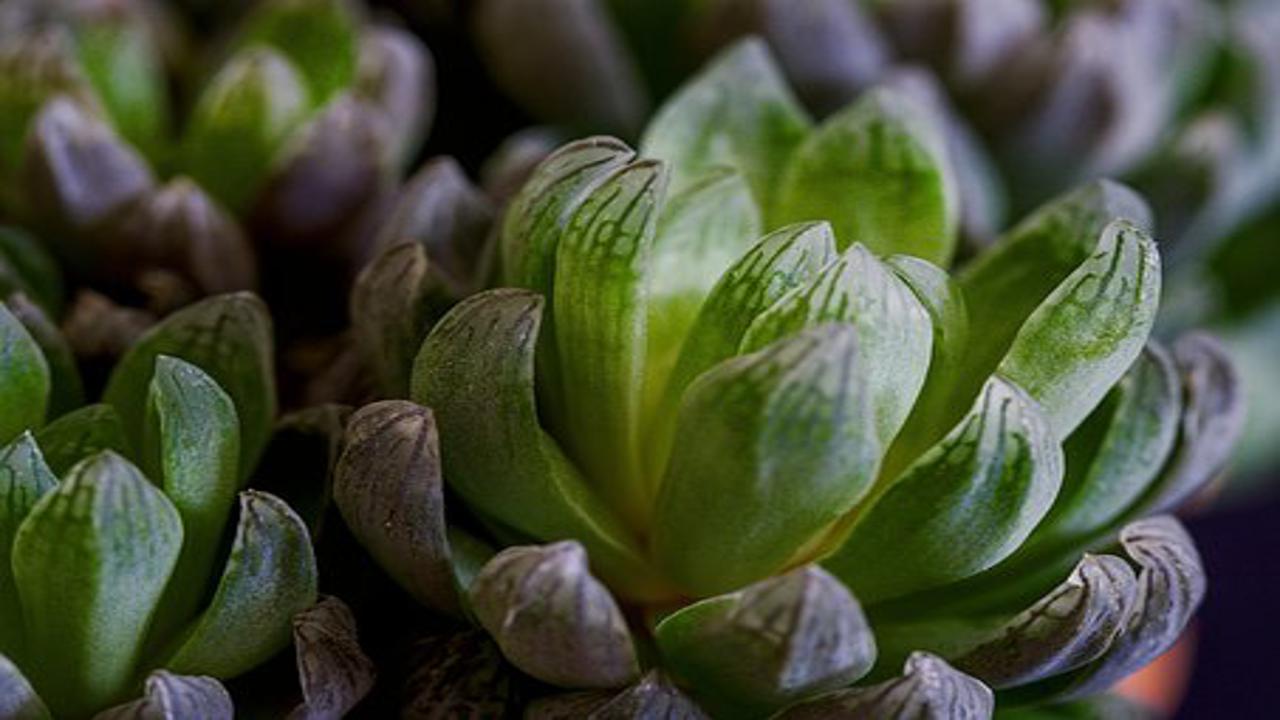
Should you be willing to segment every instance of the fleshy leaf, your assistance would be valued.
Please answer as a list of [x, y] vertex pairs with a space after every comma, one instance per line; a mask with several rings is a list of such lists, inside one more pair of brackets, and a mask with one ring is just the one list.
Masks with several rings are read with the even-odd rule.
[[754, 584], [734, 594], [712, 598], [687, 607], [663, 619], [654, 632], [665, 662], [679, 677], [692, 684], [711, 706], [723, 708], [727, 717], [775, 710], [802, 698], [848, 686], [870, 670], [877, 654], [871, 629], [856, 600], [838, 580], [816, 566], [807, 566]]
[[361, 96], [367, 98], [379, 106], [392, 125], [394, 155], [402, 167], [415, 157], [431, 125], [436, 108], [435, 66], [428, 48], [412, 32], [386, 24], [367, 28], [361, 33], [355, 87]]
[[1062, 488], [1052, 510], [1029, 540], [1027, 548], [1048, 546], [1057, 549], [1079, 542], [1085, 542], [1120, 518], [1148, 488], [1173, 450], [1180, 410], [1178, 379], [1172, 359], [1158, 345], [1150, 344], [1102, 404], [1068, 440], [1065, 446], [1066, 470]]
[[1126, 186], [1103, 180], [1089, 184], [1049, 201], [1021, 222], [959, 273], [956, 278], [963, 290], [971, 318], [982, 319], [982, 342], [972, 343], [968, 350], [960, 392], [976, 394], [1003, 357], [1029, 315], [1048, 297], [1050, 293], [1097, 250], [1098, 241], [1107, 225], [1117, 219], [1129, 219], [1140, 227], [1152, 227], [1151, 212], [1141, 197]]
[[549, 296], [552, 286], [560, 237], [572, 215], [591, 191], [607, 177], [633, 159], [635, 154], [625, 143], [610, 137], [592, 137], [568, 144], [555, 151], [540, 163], [506, 210], [501, 233], [501, 263], [505, 285], [530, 289]]
[[545, 682], [566, 687], [621, 687], [639, 676], [638, 661], [626, 621], [608, 590], [588, 572], [586, 550], [576, 542], [566, 541], [543, 546], [515, 546], [502, 551], [487, 564], [470, 588], [472, 604], [479, 623], [492, 635], [508, 660], [525, 672]]
[[246, 211], [265, 180], [273, 161], [287, 138], [304, 119], [308, 110], [307, 90], [296, 68], [277, 51], [264, 47], [252, 47], [238, 54], [210, 81], [195, 106], [182, 143], [181, 168], [234, 213], [240, 214]]
[[366, 656], [359, 645], [355, 618], [350, 609], [337, 597], [323, 596], [317, 604], [299, 613], [293, 620], [293, 636], [303, 702], [289, 716], [289, 720], [339, 720], [348, 714], [374, 687], [376, 671], [372, 661]]
[[958, 372], [962, 366], [970, 335], [970, 320], [962, 291], [944, 270], [924, 260], [911, 256], [897, 255], [886, 259], [885, 263], [912, 291], [929, 316], [933, 332], [928, 374], [914, 406], [887, 457], [882, 472], [886, 477], [895, 477], [904, 466], [944, 436], [962, 416], [963, 408], [952, 407], [950, 403]]
[[1109, 555], [1086, 555], [1061, 585], [1004, 624], [999, 630], [954, 661], [956, 667], [998, 689], [1026, 684], [1081, 667], [1106, 653], [1129, 617], [1138, 589], [1135, 574], [1123, 560]]
[[346, 429], [343, 452], [335, 470], [334, 499], [353, 535], [375, 559], [413, 598], [435, 610], [456, 613], [459, 609], [453, 581], [436, 426], [431, 410], [410, 402], [391, 400], [367, 405], [353, 415]]
[[[572, 0], [522, 0], [518, 2], [482, 3], [470, 14], [477, 48], [496, 84], [542, 121], [585, 129], [631, 135], [638, 131], [650, 108], [642, 77], [632, 62], [627, 44], [613, 21], [615, 6]], [[545, 18], [556, 18], [554, 23], [544, 23]]]
[[661, 718], [665, 720], [708, 720], [709, 716], [705, 713], [667, 677], [659, 671], [653, 670], [629, 687], [618, 693], [607, 691], [588, 691], [541, 698], [532, 702], [525, 710], [524, 720], [576, 720], [581, 717], [590, 720], [622, 720], [628, 718]]
[[[156, 358], [162, 354], [178, 358], [197, 366], [211, 377], [234, 400], [241, 430], [240, 477], [245, 479], [256, 464], [270, 433], [276, 410], [272, 329], [265, 305], [251, 293], [235, 293], [212, 297], [177, 311], [152, 328], [136, 342], [114, 368], [103, 396], [105, 401], [117, 409], [126, 429], [138, 434], [143, 426], [147, 385], [152, 378]], [[142, 446], [136, 434], [132, 439], [137, 446]]]
[[178, 675], [162, 670], [156, 670], [145, 681], [145, 695], [142, 699], [104, 711], [94, 716], [94, 720], [232, 720], [235, 715], [231, 696], [218, 680], [205, 676], [190, 676]]
[[432, 288], [431, 266], [425, 247], [418, 243], [402, 243], [388, 248], [360, 272], [351, 295], [352, 330], [357, 340], [360, 354], [378, 378], [381, 392], [393, 397], [407, 392], [413, 360], [431, 321], [430, 299]]
[[464, 171], [452, 157], [441, 157], [426, 163], [406, 184], [379, 231], [379, 244], [383, 247], [410, 242], [420, 243], [426, 249], [432, 271], [450, 297], [460, 299], [480, 289], [485, 281], [488, 238], [496, 213], [493, 202], [469, 181]]
[[19, 293], [9, 296], [6, 302], [8, 308], [21, 323], [38, 346], [48, 366], [50, 387], [47, 415], [53, 419], [84, 404], [84, 390], [76, 359], [65, 337], [54, 322], [41, 307], [30, 301], [25, 294]]
[[911, 718], [915, 720], [986, 720], [992, 717], [996, 702], [992, 691], [980, 681], [954, 669], [939, 657], [923, 652], [915, 652], [905, 662], [903, 675], [875, 685], [844, 690], [793, 706], [779, 715], [777, 720], [820, 720], [836, 717], [861, 718]]
[[0, 659], [6, 653], [18, 656], [23, 645], [22, 611], [10, 561], [14, 540], [22, 523], [40, 498], [56, 486], [57, 478], [48, 468], [34, 439], [28, 431], [0, 450], [0, 560], [0, 616], [9, 620], [0, 624]]
[[566, 449], [606, 501], [637, 527], [642, 527], [653, 490], [642, 475], [641, 424], [647, 319], [646, 292], [651, 276], [651, 251], [666, 185], [666, 175], [662, 163], [641, 160], [613, 172], [582, 203], [569, 220], [559, 246], [553, 292], [550, 297], [560, 374], [568, 384], [563, 388], [563, 426]]
[[76, 27], [76, 47], [83, 71], [95, 89], [113, 123], [123, 137], [154, 161], [160, 157], [163, 143], [169, 132], [171, 100], [168, 95], [167, 79], [155, 38], [140, 11], [97, 12]]
[[[10, 720], [51, 720], [51, 715], [47, 707], [15, 664], [6, 655], [0, 654], [0, 716]], [[15, 617], [6, 613], [5, 617]]]
[[864, 603], [873, 603], [967, 578], [989, 568], [1016, 550], [1050, 509], [1063, 475], [1063, 453], [1040, 407], [1018, 387], [996, 376], [990, 381], [964, 421], [902, 474], [870, 507], [861, 511], [842, 547], [823, 563], [854, 590]]
[[1120, 533], [1120, 542], [1126, 553], [1139, 567], [1137, 595], [1132, 612], [1106, 655], [1085, 670], [1068, 693], [1070, 697], [1083, 697], [1103, 690], [1150, 662], [1170, 648], [1179, 638], [1204, 596], [1206, 588], [1205, 570], [1191, 537], [1178, 521], [1170, 516], [1160, 516], [1128, 524]]
[[741, 350], [752, 351], [814, 324], [825, 322], [848, 322], [856, 328], [863, 365], [859, 373], [866, 377], [880, 440], [886, 449], [906, 420], [924, 384], [930, 361], [933, 332], [930, 316], [909, 286], [861, 244], [854, 244], [837, 260], [826, 267], [809, 284], [791, 291], [753, 321], [743, 340]]
[[726, 592], [780, 570], [798, 549], [851, 509], [870, 487], [883, 449], [877, 437], [862, 349], [852, 325], [820, 325], [787, 337], [757, 353], [728, 360], [701, 376], [687, 391], [680, 411], [672, 452], [657, 504], [653, 529], [654, 554], [667, 572], [685, 590], [699, 596]]
[[58, 418], [36, 432], [35, 437], [54, 476], [64, 476], [74, 465], [89, 456], [104, 450], [110, 450], [128, 458], [133, 455], [132, 447], [125, 436], [123, 424], [115, 408], [105, 404], [92, 404], [78, 409]]
[[671, 192], [681, 193], [715, 167], [731, 167], [742, 173], [761, 208], [771, 208], [777, 184], [788, 159], [810, 129], [811, 122], [796, 101], [762, 40], [748, 38], [725, 50], [665, 103], [647, 127], [640, 146], [642, 157], [662, 159], [671, 169]]
[[619, 519], [594, 494], [551, 437], [540, 426], [534, 390], [534, 360], [543, 305], [541, 297], [523, 290], [502, 289], [479, 293], [456, 306], [430, 333], [415, 362], [412, 399], [431, 408], [437, 418], [445, 481], [475, 510], [528, 536], [544, 540], [575, 538], [585, 545], [598, 572], [620, 591], [633, 596], [651, 596], [665, 592]]
[[181, 550], [183, 532], [180, 517], [168, 499], [123, 458], [105, 451], [78, 464], [59, 485], [40, 500], [21, 527], [13, 546], [13, 570], [23, 609], [27, 642], [39, 650], [25, 667], [56, 715], [80, 716], [120, 700], [132, 689], [146, 631]]
[[945, 266], [951, 261], [957, 238], [960, 212], [958, 195], [947, 155], [942, 128], [936, 126], [932, 113], [905, 94], [885, 86], [868, 91], [853, 105], [828, 119], [798, 148], [780, 177], [776, 203], [772, 208], [771, 224], [820, 219], [832, 222], [841, 250], [858, 241], [879, 254], [909, 254]]
[[21, 33], [7, 37], [0, 49], [0, 159], [0, 172], [9, 182], [21, 156], [24, 139], [32, 119], [49, 97], [61, 94], [88, 107], [97, 107], [97, 99], [75, 56], [72, 36], [61, 28], [48, 28], [41, 31]]
[[155, 372], [148, 390], [143, 446], [144, 467], [177, 508], [184, 527], [183, 550], [155, 620], [156, 633], [164, 634], [190, 621], [217, 573], [223, 534], [239, 484], [238, 465], [240, 454], [239, 425], [233, 401], [208, 374], [191, 364], [163, 354], [156, 359]]
[[0, 303], [0, 443], [8, 443], [24, 431], [41, 427], [44, 422], [50, 394], [50, 373], [49, 366], [37, 343], [19, 320], [4, 303]]
[[36, 225], [60, 244], [59, 249], [83, 268], [91, 267], [94, 260], [93, 234], [86, 231], [153, 187], [154, 179], [144, 160], [101, 119], [83, 106], [59, 95], [46, 103], [35, 119], [27, 139], [20, 180], [24, 201], [23, 213], [30, 215]]
[[415, 642], [412, 652], [412, 667], [403, 690], [402, 717], [429, 718], [434, 716], [471, 718], [506, 717], [514, 704], [510, 671], [498, 648], [483, 630], [473, 629], [451, 634], [426, 637]]
[[317, 576], [310, 538], [304, 523], [285, 503], [269, 494], [251, 490], [240, 494], [240, 517], [231, 551], [216, 591], [209, 605], [177, 642], [161, 665], [172, 671], [187, 674], [205, 674], [224, 679], [234, 677], [265, 661], [289, 643], [292, 617], [315, 603]]
[[1094, 253], [1064, 280], [1026, 320], [996, 371], [1020, 386], [1041, 404], [1057, 436], [1064, 440], [1097, 405], [1139, 355], [1152, 329], [1159, 300], [1161, 282], [1159, 257], [1153, 239], [1128, 221], [1116, 221], [1105, 228]]
[[1246, 404], [1240, 380], [1230, 358], [1217, 340], [1204, 333], [1194, 332], [1178, 338], [1173, 347], [1174, 358], [1182, 383], [1183, 405], [1176, 448], [1168, 466], [1164, 468], [1150, 496], [1144, 499], [1137, 510], [1144, 514], [1166, 512], [1175, 509], [1217, 476], [1229, 462], [1235, 444], [1243, 428]]
[[653, 418], [682, 346], [709, 292], [721, 276], [761, 234], [761, 218], [742, 176], [736, 172], [725, 170], [709, 174], [680, 194], [672, 196], [665, 206], [652, 247], [652, 261], [648, 269], [645, 378], [645, 419]]
[[358, 55], [358, 23], [349, 3], [344, 0], [286, 0], [262, 4], [246, 21], [238, 42], [241, 47], [264, 45], [276, 49], [299, 70], [309, 89], [312, 107], [321, 105], [355, 78]]

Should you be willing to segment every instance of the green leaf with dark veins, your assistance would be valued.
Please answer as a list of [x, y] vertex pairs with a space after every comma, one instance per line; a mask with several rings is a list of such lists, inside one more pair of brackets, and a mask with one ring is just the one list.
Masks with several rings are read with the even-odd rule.
[[153, 375], [157, 356], [167, 355], [189, 362], [207, 373], [232, 398], [240, 422], [241, 452], [239, 465], [242, 482], [251, 473], [270, 435], [276, 412], [275, 376], [272, 326], [266, 307], [254, 294], [241, 292], [215, 296], [186, 307], [170, 315], [143, 335], [118, 362], [109, 379], [103, 398], [117, 409], [134, 445], [141, 448], [141, 431], [144, 425], [147, 388]]
[[857, 241], [879, 254], [909, 254], [945, 266], [951, 261], [958, 235], [960, 204], [941, 128], [936, 125], [934, 115], [905, 93], [885, 86], [868, 91], [854, 104], [825, 121], [799, 147], [778, 180], [777, 203], [769, 208], [771, 225], [810, 220], [827, 220], [833, 225], [841, 250]]
[[546, 541], [575, 538], [587, 548], [595, 571], [626, 596], [641, 598], [663, 598], [668, 591], [648, 566], [636, 542], [610, 508], [598, 498], [549, 434], [540, 425], [534, 386], [534, 360], [543, 310], [543, 298], [524, 290], [504, 289], [482, 292], [460, 303], [438, 323], [425, 341], [415, 363], [412, 394], [414, 401], [433, 409], [437, 421], [445, 481], [477, 512], [507, 525], [521, 533]]
[[180, 517], [169, 500], [134, 467], [113, 452], [103, 452], [78, 464], [58, 486], [39, 501], [19, 530], [13, 549], [13, 569], [22, 604], [28, 644], [38, 649], [24, 666], [56, 716], [82, 716], [126, 698], [133, 689], [146, 631], [181, 550], [183, 532]]
[[865, 509], [861, 509], [843, 546], [823, 564], [850, 586], [864, 603], [871, 604], [964, 579], [991, 567], [1017, 549], [1050, 508], [1061, 482], [1063, 470], [1062, 451], [1040, 407], [1020, 388], [996, 376], [985, 387], [967, 418], [940, 442], [922, 456]]
[[76, 359], [64, 334], [40, 306], [34, 303], [22, 292], [9, 296], [6, 302], [11, 312], [17, 317], [40, 348], [48, 366], [51, 385], [47, 415], [55, 418], [84, 405], [84, 389]]
[[1041, 404], [1057, 437], [1065, 440], [1095, 407], [1138, 357], [1151, 331], [1158, 306], [1161, 284], [1160, 260], [1153, 238], [1123, 219], [1106, 226], [1094, 253], [1063, 281], [1026, 320], [996, 371], [1021, 387]]
[[671, 188], [674, 193], [682, 192], [716, 167], [731, 167], [742, 173], [761, 208], [771, 208], [778, 181], [789, 158], [810, 130], [811, 122], [794, 97], [763, 41], [754, 38], [741, 41], [724, 51], [662, 106], [649, 124], [640, 143], [641, 156], [666, 161], [671, 169]]
[[861, 244], [854, 244], [806, 285], [791, 291], [753, 321], [739, 348], [744, 352], [753, 351], [804, 328], [822, 322], [851, 323], [857, 330], [860, 355], [865, 363], [858, 372], [867, 377], [881, 442], [886, 449], [906, 420], [924, 384], [930, 361], [933, 330], [930, 316], [909, 285]]
[[637, 528], [643, 527], [654, 490], [642, 473], [641, 427], [647, 340], [647, 288], [652, 277], [651, 252], [666, 185], [666, 172], [659, 161], [640, 160], [614, 172], [582, 202], [569, 221], [558, 249], [555, 284], [550, 298], [563, 390], [563, 435], [567, 450], [599, 493]]
[[654, 554], [664, 569], [688, 593], [701, 597], [729, 591], [781, 570], [799, 549], [855, 506], [873, 482], [882, 450], [877, 434], [862, 348], [853, 325], [820, 325], [789, 336], [759, 352], [726, 361], [701, 376], [686, 392], [676, 427], [675, 440], [657, 504], [653, 526]]
[[317, 571], [309, 534], [303, 521], [282, 501], [269, 494], [251, 490], [240, 494], [240, 517], [231, 551], [212, 601], [159, 664], [175, 673], [208, 675], [222, 679], [232, 678], [266, 661], [290, 643], [294, 616], [314, 604], [317, 596]]
[[45, 463], [36, 442], [29, 432], [25, 432], [0, 451], [0, 617], [12, 620], [0, 624], [0, 653], [20, 657], [23, 646], [22, 612], [10, 562], [14, 540], [22, 523], [40, 498], [56, 486], [58, 480]]

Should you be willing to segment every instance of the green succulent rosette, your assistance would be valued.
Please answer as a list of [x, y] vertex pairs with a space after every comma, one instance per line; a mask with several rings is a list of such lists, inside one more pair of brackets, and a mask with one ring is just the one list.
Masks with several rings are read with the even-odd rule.
[[19, 292], [0, 305], [0, 555], [0, 716], [15, 718], [148, 717], [230, 719], [233, 699], [221, 682], [245, 674], [293, 643], [298, 654], [304, 713], [309, 717], [338, 717], [366, 692], [373, 678], [366, 667], [360, 685], [321, 695], [314, 687], [329, 682], [336, 656], [355, 643], [351, 615], [337, 599], [317, 600], [317, 567], [306, 522], [278, 496], [248, 487], [276, 420], [271, 321], [262, 302], [248, 293], [215, 296], [181, 310], [141, 335], [115, 366], [99, 403], [83, 405], [83, 389], [65, 340], [38, 306]]
[[162, 312], [212, 294], [263, 287], [282, 317], [294, 317], [291, 297], [321, 316], [316, 297], [338, 296], [338, 315], [350, 280], [368, 258], [377, 222], [396, 193], [400, 175], [419, 150], [434, 111], [434, 70], [428, 50], [411, 33], [369, 18], [360, 0], [274, 0], [257, 4], [233, 26], [209, 29], [217, 41], [186, 32], [180, 17], [147, 0], [103, 3], [92, 0], [14, 0], [0, 18], [0, 185], [0, 214], [43, 238], [81, 279], [120, 297], [140, 296]]
[[[798, 105], [761, 42], [733, 46], [659, 110], [637, 149], [600, 136], [564, 145], [540, 163], [504, 211], [496, 242], [498, 287], [468, 297], [437, 321], [378, 323], [369, 343], [409, 378], [408, 398], [377, 401], [353, 413], [335, 473], [334, 499], [353, 534], [392, 578], [423, 605], [481, 628], [429, 644], [408, 685], [409, 706], [456, 712], [525, 712], [527, 717], [966, 717], [1089, 700], [1172, 645], [1200, 602], [1206, 582], [1194, 544], [1170, 512], [1221, 471], [1239, 428], [1242, 402], [1233, 367], [1214, 339], [1193, 332], [1167, 347], [1150, 338], [1160, 298], [1161, 268], [1148, 207], [1136, 192], [1108, 180], [1082, 185], [1039, 208], [973, 260], [955, 269], [960, 194], [935, 109], [899, 85], [879, 85], [817, 126]], [[379, 306], [413, 307], [420, 283], [369, 286]], [[504, 675], [501, 659], [540, 682], [532, 700]]]

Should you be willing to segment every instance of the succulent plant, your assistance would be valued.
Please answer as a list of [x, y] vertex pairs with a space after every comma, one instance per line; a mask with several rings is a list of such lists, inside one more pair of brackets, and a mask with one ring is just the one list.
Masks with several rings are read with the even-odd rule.
[[114, 369], [100, 403], [53, 410], [77, 376], [64, 340], [39, 308], [19, 293], [0, 306], [0, 553], [0, 715], [17, 718], [90, 717], [232, 718], [232, 699], [221, 683], [261, 664], [297, 639], [306, 717], [338, 717], [369, 689], [367, 668], [363, 687], [331, 691], [329, 701], [314, 690], [354, 639], [349, 613], [333, 598], [317, 604], [317, 571], [307, 525], [284, 501], [271, 494], [246, 487], [273, 427], [275, 402], [270, 320], [258, 298], [243, 293], [212, 297], [171, 315], [137, 339]]
[[[14, 0], [12, 12], [0, 18], [0, 129], [0, 177], [4, 182], [3, 213], [51, 243], [78, 274], [120, 296], [143, 294], [164, 312], [206, 295], [258, 287], [260, 274], [269, 300], [292, 318], [291, 297], [312, 305], [303, 317], [324, 318], [316, 298], [344, 297], [351, 278], [367, 258], [374, 230], [405, 166], [413, 159], [429, 126], [433, 104], [433, 67], [427, 49], [412, 35], [383, 22], [366, 22], [359, 0], [274, 0], [257, 4], [224, 41], [205, 50], [217, 62], [202, 67], [192, 47], [169, 51], [179, 24], [144, 0], [118, 2]], [[172, 82], [193, 98], [190, 108], [179, 108], [168, 90]]]
[[[636, 151], [617, 139], [596, 137], [567, 144], [542, 162], [506, 208], [497, 237], [499, 287], [469, 296], [437, 321], [380, 322], [366, 340], [409, 384], [408, 399], [382, 399], [353, 413], [335, 473], [334, 499], [353, 534], [393, 578], [424, 605], [482, 628], [431, 645], [411, 681], [411, 702], [441, 714], [509, 710], [527, 696], [502, 680], [498, 654], [543, 685], [526, 709], [529, 717], [751, 717], [988, 717], [993, 710], [1088, 698], [1152, 659], [1175, 641], [1204, 594], [1204, 576], [1193, 542], [1170, 512], [1221, 470], [1239, 426], [1241, 399], [1230, 362], [1207, 335], [1187, 334], [1170, 349], [1151, 339], [1162, 275], [1149, 210], [1138, 194], [1109, 180], [1089, 183], [1042, 206], [953, 275], [960, 195], [936, 109], [897, 85], [878, 86], [816, 127], [795, 101], [761, 43], [733, 46], [659, 110]], [[397, 282], [369, 286], [378, 304], [409, 318], [430, 285], [407, 269]]]

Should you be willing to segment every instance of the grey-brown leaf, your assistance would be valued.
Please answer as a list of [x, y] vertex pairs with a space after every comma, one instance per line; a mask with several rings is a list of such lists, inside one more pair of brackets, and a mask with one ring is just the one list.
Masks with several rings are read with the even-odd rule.
[[303, 702], [290, 714], [289, 720], [339, 720], [358, 704], [373, 687], [376, 675], [372, 661], [364, 654], [359, 645], [355, 620], [351, 611], [340, 599], [323, 595], [317, 604], [297, 615], [294, 620], [294, 643]]
[[995, 703], [992, 691], [978, 680], [956, 670], [938, 657], [922, 652], [915, 652], [907, 659], [902, 676], [875, 685], [836, 692], [814, 700], [793, 706], [779, 715], [776, 720], [876, 720], [890, 717], [905, 720], [985, 720], [992, 717]]

